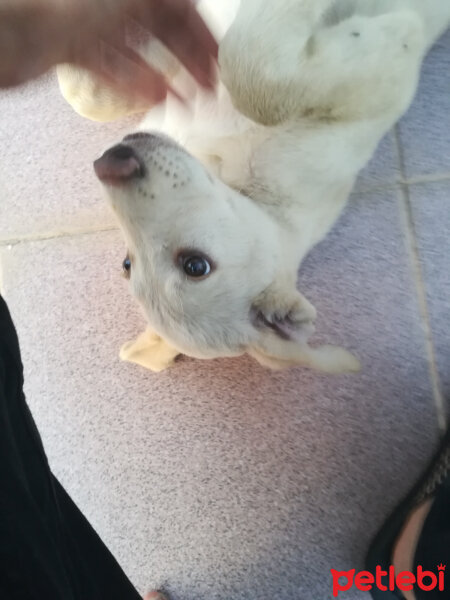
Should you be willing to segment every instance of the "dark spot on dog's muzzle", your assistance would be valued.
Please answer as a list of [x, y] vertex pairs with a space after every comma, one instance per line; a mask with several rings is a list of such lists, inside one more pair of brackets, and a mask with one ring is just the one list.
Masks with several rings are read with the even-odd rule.
[[97, 176], [102, 182], [111, 185], [119, 185], [145, 176], [145, 168], [143, 162], [133, 148], [124, 144], [118, 144], [108, 150], [98, 159], [94, 163], [94, 169]]

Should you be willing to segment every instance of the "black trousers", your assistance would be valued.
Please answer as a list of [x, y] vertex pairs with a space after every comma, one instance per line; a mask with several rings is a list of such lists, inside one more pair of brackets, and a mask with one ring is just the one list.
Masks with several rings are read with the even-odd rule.
[[39, 434], [25, 400], [23, 389], [23, 372], [17, 336], [4, 300], [0, 296], [0, 600], [137, 600], [141, 598], [101, 540], [51, 472]]
[[[438, 566], [442, 564], [446, 567], [444, 577], [444, 591], [440, 591], [436, 588], [431, 591], [424, 591], [415, 587], [415, 594], [418, 600], [441, 600], [450, 598], [450, 479], [448, 476], [436, 496], [430, 511], [425, 521], [421, 536], [418, 542], [415, 555], [415, 569], [420, 565], [424, 571], [430, 571], [438, 574]], [[430, 580], [427, 580], [425, 585], [430, 584]]]

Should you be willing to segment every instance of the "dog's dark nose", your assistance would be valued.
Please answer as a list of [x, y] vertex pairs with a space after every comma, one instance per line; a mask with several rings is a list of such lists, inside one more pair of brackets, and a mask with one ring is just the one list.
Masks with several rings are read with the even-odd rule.
[[108, 150], [98, 159], [94, 163], [94, 169], [97, 176], [102, 182], [114, 185], [118, 185], [134, 179], [143, 177], [145, 173], [144, 166], [134, 149], [124, 144], [118, 144]]

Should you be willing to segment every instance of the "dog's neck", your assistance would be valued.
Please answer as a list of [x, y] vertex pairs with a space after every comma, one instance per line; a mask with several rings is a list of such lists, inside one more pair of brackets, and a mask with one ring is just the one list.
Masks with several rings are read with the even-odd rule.
[[326, 235], [344, 208], [358, 172], [370, 158], [382, 136], [392, 124], [390, 119], [343, 123], [320, 122], [312, 118], [305, 118], [273, 127], [265, 127], [246, 118], [234, 108], [227, 91], [222, 87], [217, 97], [200, 98], [193, 118], [178, 128], [177, 137], [181, 143], [221, 180], [235, 190], [249, 197], [280, 226], [280, 236], [295, 239], [299, 260]]

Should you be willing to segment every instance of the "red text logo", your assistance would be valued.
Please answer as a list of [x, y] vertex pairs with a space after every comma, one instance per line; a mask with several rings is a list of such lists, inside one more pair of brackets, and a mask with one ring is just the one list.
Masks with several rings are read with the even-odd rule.
[[424, 571], [422, 567], [418, 566], [416, 574], [408, 571], [403, 571], [397, 574], [391, 565], [388, 570], [384, 570], [378, 565], [374, 574], [368, 571], [364, 571], [357, 573], [355, 569], [348, 571], [337, 571], [331, 568], [331, 573], [333, 580], [333, 596], [337, 597], [343, 592], [349, 591], [353, 586], [361, 591], [371, 591], [374, 586], [383, 591], [393, 591], [397, 589], [401, 591], [412, 591], [415, 585], [420, 589], [424, 591], [431, 591], [437, 589], [444, 592], [444, 578], [446, 565], [437, 565], [437, 573], [430, 571]]

